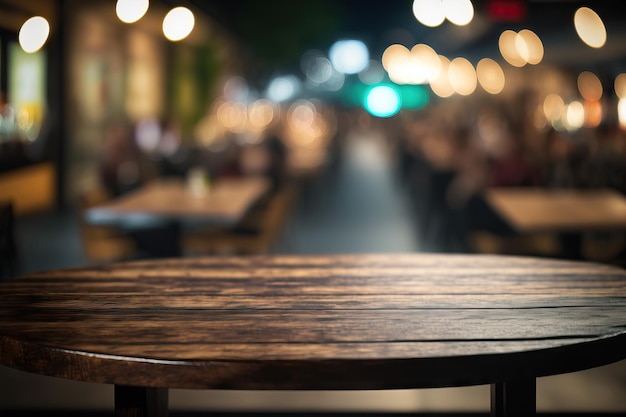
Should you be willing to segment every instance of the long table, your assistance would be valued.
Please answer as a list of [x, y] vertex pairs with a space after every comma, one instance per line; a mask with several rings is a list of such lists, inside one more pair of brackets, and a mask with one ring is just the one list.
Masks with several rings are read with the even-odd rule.
[[24, 276], [0, 284], [0, 364], [29, 372], [81, 381], [114, 384], [116, 416], [167, 416], [168, 389], [307, 390], [340, 390], [425, 388], [491, 384], [492, 416], [527, 416], [535, 414], [536, 378], [597, 367], [626, 358], [626, 270], [594, 263], [491, 255], [400, 254], [222, 257], [150, 260], [48, 271]]
[[609, 189], [560, 189], [520, 187], [516, 188], [492, 188], [485, 192], [485, 200], [508, 224], [519, 235], [552, 234], [560, 246], [558, 256], [574, 259], [589, 259], [621, 262], [619, 253], [626, 249], [626, 197], [619, 192]]
[[518, 187], [516, 188], [493, 188], [486, 190], [485, 195], [487, 202], [501, 214], [515, 230], [521, 233], [546, 232], [564, 232], [622, 228], [626, 228], [626, 197], [616, 191], [608, 189], [556, 189], [533, 187]]
[[88, 209], [84, 214], [86, 222], [93, 224], [111, 224], [125, 228], [136, 238], [138, 246], [150, 257], [159, 257], [180, 256], [182, 252], [180, 245], [181, 236], [185, 227], [189, 228], [205, 226], [232, 227], [242, 220], [251, 208], [271, 190], [271, 183], [268, 178], [253, 176], [221, 178], [207, 188], [194, 188], [182, 180], [174, 179], [162, 179], [147, 184], [138, 189], [107, 202]]
[[227, 226], [237, 223], [250, 208], [255, 203], [270, 190], [270, 181], [264, 177], [249, 177], [221, 178], [205, 190], [196, 191], [183, 181], [176, 179], [157, 180], [108, 202], [88, 209], [86, 213], [86, 220], [93, 223], [107, 223], [137, 221], [147, 218], [159, 218], [181, 220], [198, 220]]

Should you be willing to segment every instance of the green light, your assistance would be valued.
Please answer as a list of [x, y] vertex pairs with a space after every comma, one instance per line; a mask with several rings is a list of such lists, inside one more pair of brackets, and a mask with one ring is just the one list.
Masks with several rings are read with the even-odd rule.
[[369, 90], [366, 96], [364, 104], [365, 109], [373, 116], [384, 118], [393, 116], [399, 111], [402, 105], [402, 99], [399, 92], [393, 87], [389, 85], [377, 85]]
[[406, 109], [419, 110], [426, 106], [429, 102], [430, 97], [428, 92], [426, 88], [422, 85], [403, 85], [405, 86], [400, 86], [399, 90], [402, 101], [402, 107]]

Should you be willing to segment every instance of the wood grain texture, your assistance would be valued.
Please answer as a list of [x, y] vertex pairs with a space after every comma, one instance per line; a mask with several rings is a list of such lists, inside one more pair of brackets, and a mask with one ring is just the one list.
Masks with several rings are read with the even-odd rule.
[[263, 256], [196, 258], [140, 261], [103, 266], [57, 270], [28, 275], [0, 285], [0, 363], [27, 371], [79, 380], [130, 386], [182, 388], [277, 389], [372, 389], [451, 386], [501, 382], [579, 370], [611, 363], [626, 357], [626, 270], [589, 263], [506, 256], [409, 254], [401, 255]]

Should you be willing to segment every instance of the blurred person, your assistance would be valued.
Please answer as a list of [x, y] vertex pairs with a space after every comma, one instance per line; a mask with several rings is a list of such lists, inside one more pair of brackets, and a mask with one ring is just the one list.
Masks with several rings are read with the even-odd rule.
[[110, 125], [105, 134], [105, 137], [100, 168], [100, 176], [102, 184], [109, 192], [112, 196], [116, 196], [128, 191], [140, 185], [141, 179], [139, 161], [139, 151], [132, 136], [129, 124], [124, 122], [117, 122]]
[[523, 149], [516, 141], [510, 139], [509, 143], [500, 155], [490, 160], [489, 165], [487, 183], [487, 187], [506, 186], [538, 186], [541, 182], [540, 170], [531, 164]]
[[624, 157], [624, 141], [620, 134], [619, 129], [612, 129], [607, 126], [603, 126], [593, 131], [589, 138], [586, 138], [586, 143], [584, 159], [581, 164], [581, 181], [583, 186], [595, 188], [608, 187], [624, 192], [624, 186], [624, 182], [626, 171], [626, 160]]
[[564, 134], [555, 129], [550, 129], [546, 136], [547, 152], [544, 169], [544, 185], [549, 187], [560, 188], [572, 188], [576, 187], [578, 182], [575, 167], [574, 146]]

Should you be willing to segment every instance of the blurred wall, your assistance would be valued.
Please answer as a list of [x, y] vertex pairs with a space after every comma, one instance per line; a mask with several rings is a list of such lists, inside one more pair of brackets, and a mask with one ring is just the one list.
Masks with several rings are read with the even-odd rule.
[[[147, 14], [135, 24], [124, 24], [115, 15], [115, 0], [0, 0], [0, 29], [9, 37], [16, 39], [21, 25], [29, 18], [37, 15], [45, 17], [50, 23], [50, 37], [44, 48], [48, 88], [46, 100], [46, 126], [37, 142], [51, 150], [43, 160], [49, 160], [60, 175], [58, 201], [72, 206], [80, 192], [101, 182], [100, 171], [108, 138], [124, 130], [132, 135], [134, 125], [143, 120], [152, 119], [161, 123], [168, 122], [179, 125], [183, 141], [192, 141], [193, 130], [217, 95], [216, 88], [220, 80], [238, 71], [242, 64], [242, 56], [232, 35], [209, 17], [190, 7], [195, 15], [195, 28], [186, 39], [176, 42], [167, 41], [162, 32], [162, 20], [172, 6], [168, 2], [152, 0]], [[33, 146], [24, 142], [23, 147]]]
[[181, 127], [184, 140], [189, 140], [195, 126], [208, 109], [208, 105], [216, 95], [215, 87], [219, 78], [237, 66], [237, 54], [230, 52], [234, 45], [224, 31], [206, 17], [196, 12], [196, 23], [191, 36], [183, 41], [173, 42], [166, 40], [161, 31], [162, 20], [168, 10], [163, 4], [152, 2], [147, 14], [138, 22], [130, 25], [120, 22], [115, 15], [114, 1], [108, 0], [91, 1], [69, 0], [66, 5], [65, 25], [66, 68], [67, 92], [66, 101], [66, 122], [68, 136], [66, 181], [68, 201], [73, 201], [78, 193], [97, 184], [100, 180], [99, 168], [102, 162], [104, 146], [110, 135], [120, 127], [132, 129], [139, 121], [151, 119], [161, 122], [171, 122]]

